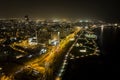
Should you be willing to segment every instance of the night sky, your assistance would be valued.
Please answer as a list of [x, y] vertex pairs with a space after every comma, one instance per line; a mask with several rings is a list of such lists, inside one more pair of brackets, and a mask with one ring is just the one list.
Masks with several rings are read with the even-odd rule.
[[0, 18], [5, 18], [18, 17], [20, 18], [27, 14], [31, 17], [34, 18], [74, 18], [72, 19], [81, 18], [97, 18], [109, 20], [119, 20], [120, 18], [120, 9], [119, 2], [118, 2], [114, 0], [82, 0], [0, 0]]

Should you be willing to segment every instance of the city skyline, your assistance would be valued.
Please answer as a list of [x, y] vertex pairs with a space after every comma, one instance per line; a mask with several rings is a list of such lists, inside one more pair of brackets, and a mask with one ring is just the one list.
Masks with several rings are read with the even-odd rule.
[[[57, 16], [55, 15], [57, 18], [44, 19], [36, 19], [39, 18], [35, 14], [36, 18], [31, 14], [26, 15], [22, 15], [22, 17], [18, 18], [17, 15], [21, 16], [20, 15], [18, 11], [15, 16], [14, 14], [9, 15], [11, 13], [5, 13], [10, 16], [12, 15], [15, 17], [9, 18], [0, 18], [0, 73], [0, 80], [73, 80], [89, 78], [90, 80], [89, 76], [91, 76], [91, 79], [96, 77], [94, 76], [100, 76], [100, 78], [105, 78], [103, 77], [107, 74], [113, 75], [117, 72], [119, 72], [119, 66], [118, 68], [120, 48], [119, 46], [120, 44], [120, 23], [113, 21], [115, 20], [109, 20], [114, 22], [115, 23], [103, 21], [97, 18], [93, 19], [89, 17], [91, 19], [87, 19], [88, 17], [85, 19], [81, 19], [83, 18], [68, 20], [70, 19], [63, 19], [58, 16], [62, 16], [62, 15]], [[23, 10], [23, 14], [25, 13]], [[9, 10], [12, 11], [12, 9]], [[50, 16], [52, 15], [47, 15]]]
[[76, 1], [68, 0], [63, 0], [59, 1], [55, 0], [47, 0], [43, 1], [39, 0], [24, 0], [1, 0], [0, 7], [1, 11], [0, 16], [0, 18], [12, 18], [16, 17], [20, 18], [27, 14], [32, 18], [70, 18], [74, 19], [83, 18], [95, 18], [109, 20], [113, 20], [118, 21], [120, 17], [119, 15], [120, 11], [119, 10], [119, 6], [117, 2], [118, 1], [108, 1], [100, 0], [102, 1], [88, 0], [84, 0], [86, 1], [80, 0], [74, 0]]

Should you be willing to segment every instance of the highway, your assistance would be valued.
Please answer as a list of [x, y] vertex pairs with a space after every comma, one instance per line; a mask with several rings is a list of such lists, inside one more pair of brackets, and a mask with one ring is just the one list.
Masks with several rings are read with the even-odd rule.
[[58, 74], [55, 79], [56, 80], [62, 80], [62, 76], [64, 73], [67, 62], [69, 58], [70, 53], [74, 46], [77, 42], [79, 38], [80, 38], [83, 33], [83, 29], [82, 29], [80, 34], [78, 34], [78, 37], [77, 37], [72, 45], [68, 50], [63, 61], [62, 67], [60, 69]]
[[51, 46], [47, 53], [41, 56], [37, 56], [37, 58], [36, 58], [24, 63], [24, 65], [22, 65], [14, 67], [14, 69], [7, 75], [3, 74], [0, 79], [3, 80], [13, 80], [15, 74], [16, 74], [22, 71], [22, 70], [29, 69], [27, 68], [33, 69], [37, 71], [42, 74], [44, 75], [42, 76], [44, 77], [40, 78], [44, 80], [46, 76], [46, 72], [47, 73], [51, 74], [49, 73], [52, 71], [50, 67], [49, 67], [52, 63], [53, 65], [53, 63], [57, 56], [58, 58], [62, 53], [61, 52], [70, 41], [70, 39], [75, 37], [75, 36], [80, 30], [81, 29], [77, 27], [77, 28], [74, 33], [68, 35], [68, 37], [67, 35], [65, 39], [62, 39], [58, 46], [52, 47]]
[[[88, 39], [84, 37], [84, 38], [83, 37], [84, 34], [85, 36], [84, 31], [88, 31], [90, 30], [82, 29], [81, 33], [79, 34], [72, 45], [67, 52], [67, 54], [66, 54], [64, 59], [63, 62], [63, 63], [56, 78], [55, 80], [62, 80], [62, 78], [66, 70], [67, 64], [69, 64], [69, 61], [71, 61], [71, 58], [73, 60], [85, 57], [92, 56], [99, 56], [100, 55], [97, 44], [96, 43], [94, 39]], [[88, 46], [82, 45], [82, 47], [85, 46], [86, 48], [86, 52], [82, 52], [84, 53], [80, 52], [81, 46], [77, 46], [77, 47], [78, 48], [74, 50], [76, 51], [73, 51], [74, 47], [75, 49], [76, 47], [75, 45], [78, 44], [84, 44], [84, 42], [79, 41], [79, 39], [83, 39], [86, 41], [86, 44], [92, 43], [92, 46], [90, 47]], [[90, 48], [90, 50], [93, 49], [93, 52], [90, 53], [89, 50]], [[88, 51], [87, 48], [87, 46], [88, 47]], [[94, 49], [93, 47], [94, 45]], [[77, 52], [77, 56], [76, 54]]]

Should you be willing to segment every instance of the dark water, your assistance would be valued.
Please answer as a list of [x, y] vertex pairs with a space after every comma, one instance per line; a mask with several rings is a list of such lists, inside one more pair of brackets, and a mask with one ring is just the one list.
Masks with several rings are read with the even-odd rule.
[[120, 65], [119, 67], [120, 61], [119, 63], [120, 58], [119, 53], [120, 55], [120, 28], [116, 28], [111, 26], [110, 27], [104, 28], [102, 37], [100, 36], [101, 34], [100, 28], [99, 27], [96, 31], [95, 29], [97, 35], [99, 36], [98, 41], [98, 43], [100, 47], [102, 53], [101, 54], [98, 58], [97, 56], [82, 58], [83, 59], [70, 60], [65, 73], [63, 77], [63, 80], [84, 80], [88, 79], [87, 80], [93, 79], [97, 80], [100, 79], [104, 79], [113, 78], [111, 79], [115, 80], [120, 77], [118, 76], [120, 72]]

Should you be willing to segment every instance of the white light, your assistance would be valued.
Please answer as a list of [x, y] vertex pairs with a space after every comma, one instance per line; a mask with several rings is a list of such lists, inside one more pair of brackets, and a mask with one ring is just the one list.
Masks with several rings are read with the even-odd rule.
[[84, 55], [80, 56], [83, 57], [84, 57]]
[[15, 57], [17, 58], [16, 59], [23, 57], [23, 55], [19, 55]]
[[78, 58], [79, 58], [79, 56], [75, 57]]
[[102, 24], [101, 29], [103, 32], [104, 25], [103, 26]]
[[1, 66], [0, 69], [1, 70], [2, 70]]
[[71, 38], [70, 41], [74, 41], [75, 39], [76, 38]]
[[81, 52], [86, 52], [86, 49], [82, 50], [79, 51]]
[[83, 22], [81, 19], [79, 22]]
[[30, 58], [33, 56], [31, 55], [27, 56]]
[[119, 24], [116, 24], [118, 23], [114, 24], [116, 26]]
[[100, 50], [96, 50], [96, 52], [100, 52]]
[[65, 71], [63, 70], [65, 69], [61, 69], [61, 72]]
[[88, 20], [85, 20], [85, 22], [88, 22]]

